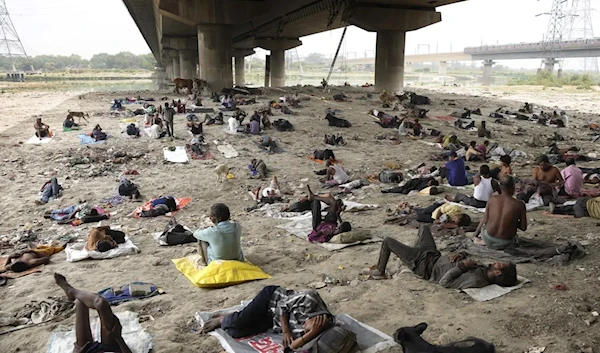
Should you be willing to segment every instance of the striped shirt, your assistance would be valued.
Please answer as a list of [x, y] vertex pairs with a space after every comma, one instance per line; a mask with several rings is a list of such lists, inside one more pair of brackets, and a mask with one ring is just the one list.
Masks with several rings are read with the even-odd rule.
[[285, 316], [289, 318], [289, 327], [295, 340], [305, 333], [303, 325], [306, 321], [317, 314], [327, 314], [332, 316], [323, 300], [315, 290], [306, 290], [298, 292], [281, 287], [278, 287], [271, 297], [269, 308], [273, 315], [273, 320], [274, 324], [273, 329], [276, 333], [282, 333], [281, 316]]

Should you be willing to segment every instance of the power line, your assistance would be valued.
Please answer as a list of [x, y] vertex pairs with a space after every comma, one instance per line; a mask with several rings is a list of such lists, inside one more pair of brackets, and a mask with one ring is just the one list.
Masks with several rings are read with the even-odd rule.
[[26, 53], [23, 45], [13, 24], [8, 11], [5, 0], [0, 0], [0, 56], [6, 56], [12, 60], [13, 71], [15, 68], [15, 60], [18, 58], [25, 58], [29, 64], [29, 59]]

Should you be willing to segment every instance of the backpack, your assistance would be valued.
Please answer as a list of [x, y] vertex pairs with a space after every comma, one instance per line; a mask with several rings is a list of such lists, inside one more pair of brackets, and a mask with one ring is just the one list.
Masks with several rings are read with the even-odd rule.
[[360, 348], [356, 339], [356, 334], [340, 326], [334, 326], [321, 335], [313, 346], [311, 353], [354, 353], [360, 351]]

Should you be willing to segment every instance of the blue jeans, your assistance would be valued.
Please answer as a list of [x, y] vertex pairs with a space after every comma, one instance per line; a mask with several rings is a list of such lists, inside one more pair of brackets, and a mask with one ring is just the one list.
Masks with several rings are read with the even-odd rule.
[[74, 204], [74, 206], [67, 207], [62, 209], [59, 209], [51, 211], [50, 217], [55, 220], [57, 221], [61, 221], [67, 219], [70, 214], [73, 213], [78, 206]]
[[42, 190], [41, 200], [43, 203], [47, 203], [50, 199], [51, 198], [58, 196], [58, 195], [60, 191], [60, 186], [58, 183], [57, 179], [53, 176], [50, 183], [45, 186], [43, 192]]

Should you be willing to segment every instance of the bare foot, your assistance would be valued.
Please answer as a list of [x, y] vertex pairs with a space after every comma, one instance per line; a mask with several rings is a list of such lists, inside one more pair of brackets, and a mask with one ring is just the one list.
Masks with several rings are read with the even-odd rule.
[[455, 201], [454, 197], [450, 195], [445, 195], [445, 199], [448, 201], [453, 202]]
[[485, 246], [485, 242], [480, 238], [478, 237], [477, 237], [473, 238], [473, 240], [474, 244], [479, 245]]
[[74, 289], [67, 281], [65, 277], [59, 273], [55, 273], [54, 276], [56, 284], [60, 286], [66, 294], [69, 301], [75, 301], [75, 298], [73, 293]]
[[216, 317], [211, 319], [206, 322], [205, 323], [201, 330], [201, 333], [206, 333], [211, 332], [221, 327], [221, 322], [222, 324], [223, 318], [221, 317]]
[[45, 203], [40, 200], [35, 200], [35, 204], [38, 205], [45, 205], [43, 204]]
[[361, 272], [362, 275], [368, 275], [370, 280], [371, 279], [376, 280], [380, 280], [387, 279], [387, 277], [386, 275], [381, 273], [378, 269], [374, 268], [372, 268]]

